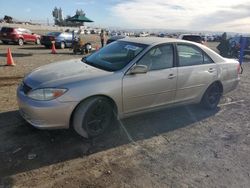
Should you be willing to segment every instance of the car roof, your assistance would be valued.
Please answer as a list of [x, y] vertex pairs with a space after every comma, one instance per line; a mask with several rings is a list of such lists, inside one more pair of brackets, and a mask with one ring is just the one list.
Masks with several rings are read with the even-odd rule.
[[120, 41], [124, 41], [129, 42], [137, 43], [149, 45], [158, 44], [164, 43], [177, 42], [183, 42], [183, 40], [178, 39], [168, 38], [152, 37], [125, 37], [127, 38], [120, 39]]
[[184, 40], [172, 38], [168, 38], [152, 37], [128, 37], [126, 38], [118, 40], [120, 41], [131, 42], [136, 43], [148, 45], [150, 46], [167, 43], [177, 43], [191, 44], [196, 46], [200, 48], [206, 52], [213, 60], [215, 62], [221, 62], [225, 61], [223, 57], [222, 57], [218, 54], [209, 48], [204, 45], [195, 42]]

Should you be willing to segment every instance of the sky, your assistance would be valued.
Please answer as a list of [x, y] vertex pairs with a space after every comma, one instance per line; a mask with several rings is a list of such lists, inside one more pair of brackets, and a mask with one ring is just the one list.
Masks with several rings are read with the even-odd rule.
[[108, 28], [107, 27], [129, 29], [156, 29], [179, 30], [204, 31], [226, 31], [246, 33], [250, 33], [250, 5], [249, 0], [166, 0], [152, 0], [148, 1], [144, 0], [44, 0], [40, 1], [36, 0], [27, 0], [23, 1], [17, 0], [0, 1], [0, 18], [6, 15], [11, 16], [18, 20], [22, 20], [46, 23], [48, 19], [51, 25], [53, 22], [52, 11], [55, 6], [62, 8], [64, 16], [69, 15], [73, 16], [76, 9], [81, 9], [85, 12], [87, 17], [95, 21], [95, 22], [89, 25]]

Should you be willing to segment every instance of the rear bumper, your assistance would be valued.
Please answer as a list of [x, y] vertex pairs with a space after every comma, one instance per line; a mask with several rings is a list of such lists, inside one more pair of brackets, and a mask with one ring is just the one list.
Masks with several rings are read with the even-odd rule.
[[19, 111], [22, 117], [28, 122], [35, 127], [41, 129], [58, 129], [69, 128], [70, 120], [71, 115], [74, 109], [77, 104], [77, 102], [66, 102], [64, 103], [57, 100], [45, 101], [39, 101], [33, 100], [27, 97], [19, 87], [17, 90], [17, 99], [19, 107]]
[[13, 42], [18, 42], [18, 38], [2, 37], [0, 37], [1, 42], [2, 41]]
[[240, 77], [237, 78], [232, 80], [225, 81], [221, 84], [223, 84], [223, 92], [226, 93], [227, 93], [236, 89], [240, 81]]

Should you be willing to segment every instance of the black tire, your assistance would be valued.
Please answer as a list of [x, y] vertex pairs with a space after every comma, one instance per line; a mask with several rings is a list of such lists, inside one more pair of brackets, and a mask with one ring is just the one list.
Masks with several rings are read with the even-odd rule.
[[3, 44], [8, 44], [10, 42], [6, 41], [3, 40], [3, 42], [2, 40]]
[[24, 40], [21, 38], [19, 38], [18, 41], [18, 45], [22, 46], [24, 44]]
[[45, 45], [44, 44], [45, 48], [50, 49], [52, 47], [49, 45]]
[[111, 125], [114, 116], [113, 109], [113, 108], [110, 102], [107, 98], [103, 97], [95, 97], [86, 100], [79, 104], [74, 113], [73, 118], [73, 125], [74, 129], [77, 133], [83, 137], [88, 138], [95, 137], [100, 135], [104, 133], [107, 128]]
[[212, 110], [217, 108], [218, 105], [220, 101], [220, 99], [222, 95], [222, 90], [219, 84], [217, 83], [213, 83], [215, 84], [210, 85], [204, 94], [201, 102], [204, 108]]
[[66, 47], [65, 42], [61, 42], [60, 44], [60, 48], [63, 49]]

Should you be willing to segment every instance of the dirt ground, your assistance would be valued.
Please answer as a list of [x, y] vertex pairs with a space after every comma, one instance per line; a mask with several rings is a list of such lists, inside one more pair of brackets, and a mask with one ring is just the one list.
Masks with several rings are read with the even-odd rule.
[[[105, 135], [92, 140], [83, 139], [71, 130], [40, 131], [34, 128], [27, 123], [20, 117], [15, 97], [15, 92], [18, 84], [26, 74], [36, 67], [56, 61], [82, 57], [79, 55], [73, 55], [69, 49], [57, 50], [59, 54], [50, 54], [50, 50], [40, 46], [30, 44], [22, 46], [10, 45], [4, 45], [0, 43], [0, 181], [0, 187], [105, 187], [160, 187], [186, 188], [197, 187], [223, 187], [227, 188], [250, 187], [250, 95], [250, 64], [246, 58], [243, 66], [244, 70], [239, 86], [236, 90], [224, 96], [218, 109], [213, 111], [207, 111], [195, 105], [173, 108], [137, 116], [115, 123]], [[7, 47], [11, 48], [16, 67], [5, 67]], [[215, 48], [216, 43], [208, 43], [210, 47]]]

